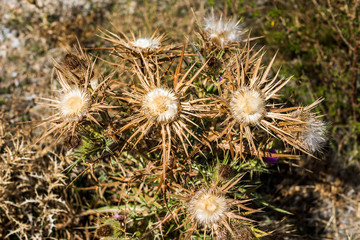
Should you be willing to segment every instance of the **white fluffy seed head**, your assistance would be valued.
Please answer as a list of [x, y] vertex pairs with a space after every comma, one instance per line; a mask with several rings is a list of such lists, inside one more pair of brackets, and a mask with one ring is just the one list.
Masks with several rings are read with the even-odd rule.
[[202, 189], [195, 193], [195, 194], [192, 198], [189, 203], [189, 211], [198, 222], [203, 225], [210, 225], [215, 224], [225, 217], [225, 213], [228, 211], [229, 207], [228, 202], [225, 195], [220, 191], [213, 189]]
[[296, 128], [294, 132], [297, 138], [302, 144], [309, 152], [313, 153], [317, 151], [321, 151], [324, 145], [327, 140], [326, 133], [326, 123], [320, 119], [316, 118], [316, 114], [308, 110], [304, 109], [300, 109], [292, 112], [292, 117], [300, 120], [305, 123], [300, 128]]
[[218, 46], [223, 47], [229, 42], [240, 41], [241, 29], [239, 25], [238, 22], [233, 19], [228, 21], [225, 21], [220, 18], [216, 18], [215, 16], [210, 16], [206, 18], [205, 17], [204, 23], [205, 21], [204, 30], [207, 32], [208, 36], [213, 43]]
[[264, 116], [266, 112], [265, 107], [265, 100], [262, 93], [257, 90], [246, 88], [242, 88], [232, 94], [230, 101], [230, 108], [235, 119], [241, 123], [248, 124], [255, 124], [259, 122]]
[[135, 47], [145, 50], [146, 49], [157, 49], [159, 48], [161, 43], [160, 42], [158, 38], [152, 38], [154, 39], [146, 38], [139, 38], [134, 41], [131, 42], [131, 44]]
[[306, 119], [306, 124], [305, 129], [300, 135], [300, 140], [306, 148], [310, 150], [313, 153], [322, 149], [326, 141], [326, 124], [322, 121], [312, 116]]
[[179, 102], [175, 94], [171, 90], [163, 88], [155, 88], [149, 92], [144, 96], [142, 104], [143, 110], [146, 116], [159, 122], [169, 122], [173, 121], [177, 117], [179, 109]]
[[89, 93], [85, 90], [84, 90], [77, 88], [75, 88], [65, 93], [61, 96], [60, 101], [58, 107], [63, 118], [69, 121], [76, 121], [80, 119], [87, 113], [91, 103], [91, 99]]

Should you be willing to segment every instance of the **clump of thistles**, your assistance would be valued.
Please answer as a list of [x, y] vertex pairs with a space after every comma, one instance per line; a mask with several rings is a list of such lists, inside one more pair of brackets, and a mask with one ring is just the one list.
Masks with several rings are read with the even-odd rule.
[[250, 89], [245, 87], [240, 89], [233, 93], [230, 101], [230, 105], [233, 116], [240, 122], [247, 124], [255, 124], [259, 122], [263, 118], [265, 114], [265, 100], [262, 92], [255, 89]]
[[173, 91], [168, 89], [162, 88], [155, 88], [146, 94], [143, 99], [142, 103], [142, 107], [145, 114], [149, 117], [154, 119], [159, 122], [171, 122], [177, 117], [179, 109], [179, 102]]
[[214, 189], [202, 189], [195, 193], [195, 194], [189, 203], [189, 211], [191, 215], [193, 215], [194, 219], [203, 225], [210, 225], [221, 222], [219, 221], [227, 216], [225, 214], [228, 210], [228, 202], [226, 197], [224, 193], [218, 190]]
[[229, 44], [230, 43], [234, 42], [238, 42], [240, 40], [241, 32], [241, 28], [239, 24], [240, 22], [233, 19], [226, 21], [221, 18], [223, 17], [215, 17], [213, 13], [212, 15], [205, 18], [204, 21], [204, 25], [203, 29], [205, 33], [207, 39], [204, 40], [208, 40], [213, 44], [218, 47], [222, 48]]
[[80, 89], [76, 87], [75, 88], [70, 90], [71, 91], [66, 92], [61, 96], [57, 106], [63, 118], [69, 121], [75, 121], [79, 120], [86, 115], [91, 104], [91, 100], [90, 95], [88, 91], [84, 89]]

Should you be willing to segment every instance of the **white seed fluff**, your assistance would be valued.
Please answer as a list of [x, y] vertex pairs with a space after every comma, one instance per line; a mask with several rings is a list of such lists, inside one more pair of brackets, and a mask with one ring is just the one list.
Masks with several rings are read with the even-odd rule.
[[217, 223], [224, 217], [226, 212], [228, 209], [228, 203], [226, 199], [225, 195], [220, 192], [213, 189], [202, 189], [195, 193], [195, 194], [189, 203], [189, 210], [196, 220], [198, 220], [200, 224], [205, 225], [213, 224]]
[[228, 42], [239, 41], [240, 33], [241, 33], [241, 29], [238, 23], [234, 19], [227, 21], [225, 21], [220, 18], [219, 19], [213, 16], [212, 16], [205, 18], [205, 22], [204, 29], [208, 34], [210, 39], [216, 44], [222, 47], [228, 43]]
[[131, 42], [131, 44], [135, 47], [142, 49], [156, 49], [160, 47], [160, 42], [158, 38], [152, 38], [154, 39], [146, 38], [139, 38], [134, 41]]
[[326, 124], [322, 121], [314, 117], [310, 117], [305, 120], [307, 121], [306, 122], [305, 131], [301, 133], [300, 138], [300, 140], [306, 148], [308, 148], [311, 152], [315, 152], [321, 150], [324, 145], [326, 141]]
[[91, 99], [89, 94], [84, 90], [82, 90], [78, 88], [74, 88], [67, 92], [62, 95], [59, 104], [59, 109], [62, 116], [67, 120], [71, 121], [75, 121], [80, 119], [86, 114], [91, 103]]
[[179, 102], [177, 98], [174, 93], [170, 90], [162, 88], [156, 88], [145, 94], [142, 104], [145, 115], [159, 122], [168, 122], [173, 121], [177, 117], [179, 108]]
[[230, 102], [230, 107], [233, 115], [240, 123], [251, 124], [256, 124], [262, 119], [265, 114], [265, 101], [262, 95], [259, 91], [247, 88], [243, 88], [233, 93]]

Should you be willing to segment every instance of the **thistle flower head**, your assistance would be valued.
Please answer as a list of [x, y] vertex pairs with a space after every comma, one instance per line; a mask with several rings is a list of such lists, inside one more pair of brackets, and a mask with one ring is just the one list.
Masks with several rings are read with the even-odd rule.
[[[326, 126], [325, 122], [317, 118], [313, 112], [310, 112], [310, 109], [308, 107], [304, 109], [293, 112], [293, 116], [299, 119], [305, 123], [303, 127], [299, 130], [298, 137], [299, 140], [304, 146], [307, 149], [312, 153], [321, 150], [324, 145], [326, 141]], [[299, 129], [294, 129], [297, 130]]]
[[114, 44], [113, 50], [116, 52], [118, 57], [131, 61], [135, 59], [146, 58], [151, 58], [155, 56], [166, 54], [170, 53], [173, 49], [177, 48], [176, 46], [163, 44], [166, 38], [165, 34], [157, 34], [157, 30], [149, 37], [135, 37], [135, 33], [132, 33], [132, 37], [130, 38], [121, 31], [119, 36], [109, 31], [106, 31], [102, 37], [107, 40]]
[[[201, 116], [198, 109], [204, 109], [202, 104], [197, 100], [187, 100], [185, 97], [191, 84], [201, 72], [205, 66], [201, 67], [192, 77], [188, 79], [188, 75], [192, 69], [188, 69], [184, 74], [180, 74], [183, 57], [185, 53], [184, 48], [181, 54], [181, 60], [174, 75], [168, 76], [168, 69], [163, 75], [159, 72], [162, 71], [162, 67], [158, 62], [142, 57], [143, 70], [136, 62], [134, 69], [140, 82], [140, 86], [135, 88], [131, 91], [126, 91], [121, 99], [130, 103], [133, 114], [121, 120], [125, 123], [116, 133], [122, 133], [131, 128], [135, 130], [126, 141], [130, 144], [133, 139], [136, 140], [133, 146], [134, 147], [142, 140], [146, 141], [145, 136], [151, 133], [153, 136], [152, 140], [159, 140], [159, 144], [156, 148], [162, 150], [161, 159], [163, 165], [161, 185], [165, 179], [167, 166], [170, 159], [172, 150], [175, 142], [180, 143], [186, 155], [188, 155], [188, 145], [193, 146], [188, 136], [190, 135], [199, 142], [200, 140], [189, 127], [189, 124], [197, 126], [190, 118]], [[173, 78], [172, 85], [169, 81], [165, 86], [164, 81], [168, 77]], [[126, 143], [122, 149], [128, 145]]]
[[238, 22], [233, 19], [228, 21], [224, 21], [222, 18], [218, 18], [213, 15], [208, 17], [204, 20], [205, 24], [203, 29], [204, 29], [208, 36], [208, 37], [212, 43], [220, 47], [223, 47], [229, 42], [239, 41], [239, 37], [241, 32], [241, 29]]
[[60, 103], [58, 105], [60, 112], [64, 119], [71, 121], [76, 121], [82, 118], [87, 112], [91, 104], [91, 100], [90, 96], [86, 90], [77, 88], [74, 88], [69, 91], [63, 94], [60, 99]]
[[202, 189], [195, 193], [195, 194], [189, 203], [189, 209], [194, 218], [199, 221], [200, 224], [205, 225], [211, 224], [209, 225], [215, 224], [225, 217], [225, 214], [228, 210], [228, 202], [226, 198], [225, 194], [218, 190], [212, 189]]
[[178, 114], [179, 102], [177, 98], [174, 93], [170, 90], [159, 87], [161, 88], [156, 88], [147, 93], [144, 97], [142, 104], [145, 115], [159, 122], [170, 122], [174, 120]]
[[241, 88], [233, 93], [231, 97], [230, 104], [231, 110], [234, 117], [236, 119], [241, 123], [248, 124], [255, 124], [259, 122], [263, 117], [265, 113], [265, 100], [261, 92], [254, 89], [245, 88]]
[[305, 130], [304, 131], [300, 133], [299, 139], [305, 147], [311, 151], [313, 153], [322, 149], [323, 146], [326, 141], [326, 123], [318, 119], [313, 116], [309, 116], [306, 120]]
[[139, 38], [135, 40], [131, 42], [130, 42], [133, 46], [142, 49], [158, 49], [160, 46], [161, 42], [160, 42], [159, 38]]
[[299, 144], [303, 150], [309, 153], [313, 153], [317, 151], [321, 151], [326, 141], [326, 124], [324, 121], [320, 120], [316, 113], [312, 111], [323, 99], [319, 99], [308, 106], [299, 108], [293, 111], [288, 114], [292, 119], [295, 119], [295, 121], [289, 124], [282, 122], [281, 125], [283, 130], [289, 134], [294, 135], [295, 139]]
[[120, 222], [125, 220], [125, 215], [120, 213], [117, 213], [113, 215], [113, 219], [114, 219]]

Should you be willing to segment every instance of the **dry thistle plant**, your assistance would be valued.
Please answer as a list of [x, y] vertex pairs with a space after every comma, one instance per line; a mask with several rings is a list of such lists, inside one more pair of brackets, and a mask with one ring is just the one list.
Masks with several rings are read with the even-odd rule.
[[[261, 129], [267, 133], [269, 137], [278, 137], [284, 142], [289, 144], [293, 147], [306, 153], [310, 153], [309, 148], [299, 139], [295, 133], [290, 131], [286, 132], [280, 127], [279, 122], [285, 122], [289, 125], [297, 124], [298, 128], [303, 121], [290, 112], [302, 107], [282, 108], [283, 104], [270, 101], [278, 98], [278, 93], [292, 78], [278, 79], [279, 72], [269, 79], [269, 73], [276, 56], [274, 56], [269, 65], [263, 71], [261, 68], [262, 56], [256, 60], [253, 67], [249, 68], [248, 59], [238, 58], [235, 54], [234, 63], [224, 72], [223, 79], [219, 84], [219, 97], [215, 97], [219, 104], [219, 114], [224, 114], [226, 117], [222, 124], [223, 128], [218, 137], [224, 136], [227, 141], [223, 146], [231, 151], [241, 155], [245, 152], [246, 153], [258, 156], [264, 156], [255, 142], [257, 132], [256, 127]], [[243, 143], [245, 138], [247, 144]]]
[[67, 219], [71, 211], [71, 203], [65, 201], [62, 189], [65, 185], [66, 177], [62, 172], [64, 166], [67, 162], [62, 161], [52, 154], [47, 151], [50, 149], [44, 149], [40, 146], [31, 146], [28, 138], [23, 136], [16, 137], [9, 134], [6, 140], [6, 146], [0, 155], [0, 222], [2, 226], [7, 226], [0, 229], [0, 237], [3, 239], [15, 238], [22, 239], [32, 239], [36, 238], [40, 239], [50, 235], [57, 231], [60, 232], [59, 225], [55, 222], [59, 219]]
[[[263, 66], [263, 52], [250, 45], [250, 36], [245, 40], [241, 40], [242, 30], [238, 21], [219, 18], [213, 14], [205, 19], [204, 27], [199, 30], [202, 45], [201, 54], [191, 42], [193, 51], [188, 51], [186, 43], [179, 54], [175, 48], [176, 44], [165, 45], [165, 34], [159, 35], [155, 31], [150, 38], [129, 38], [119, 30], [121, 37], [110, 31], [102, 31], [102, 38], [111, 43], [110, 54], [114, 56], [116, 63], [103, 59], [105, 63], [110, 63], [110, 74], [103, 79], [94, 71], [95, 63], [81, 48], [66, 55], [64, 61], [57, 64], [55, 69], [61, 89], [59, 97], [55, 99], [45, 98], [45, 105], [55, 108], [56, 113], [43, 122], [53, 124], [40, 140], [53, 133], [59, 138], [66, 133], [75, 134], [79, 125], [87, 128], [89, 133], [83, 140], [78, 152], [81, 156], [69, 169], [81, 161], [88, 167], [71, 181], [74, 185], [84, 172], [90, 171], [89, 179], [93, 180], [94, 186], [78, 187], [82, 190], [96, 190], [96, 196], [119, 207], [125, 213], [121, 226], [113, 219], [101, 225], [94, 233], [98, 237], [122, 236], [126, 239], [135, 236], [161, 238], [182, 236], [186, 239], [209, 236], [218, 239], [256, 239], [266, 234], [255, 228], [256, 223], [247, 216], [258, 211], [247, 206], [255, 195], [248, 194], [240, 185], [247, 173], [239, 163], [239, 159], [245, 162], [255, 157], [255, 162], [265, 156], [282, 157], [293, 157], [292, 153], [286, 154], [286, 144], [309, 155], [320, 148], [325, 140], [324, 125], [312, 110], [321, 102], [319, 100], [307, 107], [288, 107], [279, 100], [281, 90], [292, 78], [279, 78], [279, 71], [273, 74], [271, 70], [275, 55], [267, 66]], [[280, 141], [284, 147], [280, 153], [267, 153], [269, 143]], [[232, 156], [229, 161], [220, 161], [219, 149]], [[217, 181], [212, 181], [212, 166], [217, 166]], [[105, 144], [98, 144], [95, 149], [96, 141], [105, 141]], [[180, 229], [184, 226], [188, 227], [184, 233]], [[134, 78], [130, 85], [128, 75]], [[111, 134], [106, 133], [111, 124]], [[119, 76], [117, 80], [112, 79], [113, 75]], [[114, 138], [108, 141], [109, 134]], [[268, 166], [262, 162], [263, 169]], [[118, 111], [109, 111], [116, 107]], [[211, 74], [209, 68], [215, 69]], [[208, 63], [216, 61], [214, 65]]]
[[89, 57], [81, 50], [76, 50], [76, 52], [67, 54], [63, 63], [56, 63], [55, 69], [58, 81], [61, 87], [60, 92], [56, 98], [40, 98], [45, 101], [41, 104], [54, 108], [56, 112], [48, 118], [42, 121], [44, 123], [48, 123], [52, 124], [51, 128], [37, 141], [40, 141], [53, 132], [58, 136], [57, 140], [66, 133], [70, 133], [74, 136], [78, 126], [85, 121], [91, 121], [100, 126], [100, 124], [93, 115], [112, 107], [104, 101], [105, 95], [104, 93], [108, 83], [112, 77], [113, 73], [103, 79], [99, 76], [94, 77], [94, 71], [95, 61], [91, 62]]
[[[244, 205], [252, 200], [246, 198], [239, 200], [235, 198], [229, 197], [229, 195], [236, 187], [244, 175], [240, 175], [238, 174], [231, 179], [223, 182], [219, 180], [215, 182], [209, 187], [203, 187], [199, 186], [192, 190], [188, 188], [183, 188], [183, 186], [175, 185], [176, 190], [173, 196], [181, 200], [180, 207], [175, 208], [172, 212], [173, 217], [176, 219], [179, 215], [186, 214], [186, 220], [178, 227], [188, 226], [186, 237], [183, 239], [190, 239], [193, 233], [203, 229], [205, 237], [208, 231], [210, 231], [210, 236], [218, 238], [225, 237], [222, 239], [232, 239], [236, 237], [236, 233], [246, 226], [251, 226], [252, 220], [245, 216], [258, 211]], [[250, 239], [257, 239], [249, 229]]]
[[[136, 139], [135, 143], [131, 144], [134, 147], [147, 135], [151, 132], [154, 140], [159, 135], [159, 146], [162, 150], [161, 157], [163, 165], [163, 172], [161, 182], [165, 181], [165, 177], [167, 166], [171, 157], [173, 146], [179, 140], [187, 156], [188, 154], [187, 145], [193, 146], [188, 136], [200, 141], [189, 127], [189, 124], [194, 126], [199, 127], [192, 119], [194, 117], [200, 118], [206, 116], [207, 108], [207, 104], [200, 104], [207, 99], [187, 100], [188, 90], [192, 83], [204, 68], [203, 66], [197, 70], [192, 77], [188, 77], [193, 68], [192, 66], [185, 74], [180, 74], [184, 53], [184, 49], [175, 72], [172, 76], [172, 86], [170, 87], [164, 83], [166, 78], [165, 74], [160, 74], [160, 66], [155, 61], [156, 73], [151, 70], [147, 61], [143, 58], [144, 68], [138, 65], [134, 69], [140, 83], [140, 87], [133, 87], [132, 91], [124, 93], [124, 97], [117, 97], [120, 99], [130, 103], [133, 111], [133, 115], [121, 120], [125, 123], [115, 134], [120, 134], [129, 129], [134, 129], [133, 133], [127, 140], [127, 144], [131, 143], [131, 140]], [[123, 149], [127, 146], [124, 144]]]

